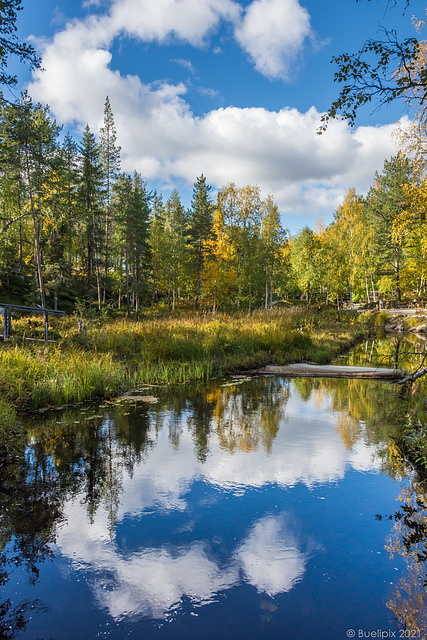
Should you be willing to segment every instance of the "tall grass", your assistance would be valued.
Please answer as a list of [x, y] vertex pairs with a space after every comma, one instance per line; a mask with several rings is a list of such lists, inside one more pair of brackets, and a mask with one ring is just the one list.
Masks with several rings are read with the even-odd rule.
[[[292, 308], [287, 310], [261, 311], [250, 314], [218, 315], [214, 317], [202, 314], [188, 313], [161, 315], [148, 312], [137, 321], [119, 319], [109, 320], [103, 317], [86, 320], [86, 334], [78, 333], [76, 317], [55, 318], [52, 333], [62, 338], [55, 344], [27, 342], [29, 323], [23, 320], [14, 322], [14, 338], [0, 346], [0, 391], [4, 399], [17, 405], [25, 404], [35, 408], [44, 406], [68, 404], [90, 399], [97, 396], [111, 396], [125, 389], [144, 384], [164, 384], [206, 379], [238, 370], [247, 370], [272, 362], [283, 364], [301, 360], [319, 362], [327, 362], [341, 350], [351, 345], [363, 332], [363, 327], [352, 313], [309, 313], [304, 310]], [[30, 322], [31, 331], [37, 334], [39, 318]]]
[[77, 402], [97, 396], [108, 396], [118, 392], [126, 382], [126, 370], [123, 363], [115, 362], [111, 354], [96, 354], [80, 350], [53, 348], [46, 347], [40, 348], [15, 346], [11, 348], [0, 349], [0, 389], [2, 398], [19, 405], [28, 404], [35, 408], [42, 406]]

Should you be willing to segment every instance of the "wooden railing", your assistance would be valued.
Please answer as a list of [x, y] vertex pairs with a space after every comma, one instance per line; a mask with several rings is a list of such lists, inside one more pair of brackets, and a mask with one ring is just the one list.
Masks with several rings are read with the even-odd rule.
[[3, 340], [7, 340], [10, 336], [11, 332], [12, 316], [12, 312], [15, 311], [32, 314], [38, 313], [39, 314], [44, 314], [45, 318], [44, 333], [44, 339], [47, 343], [48, 337], [48, 319], [49, 315], [64, 315], [66, 312], [36, 307], [30, 307], [18, 305], [6, 304], [0, 302], [0, 315], [2, 312], [3, 318]]

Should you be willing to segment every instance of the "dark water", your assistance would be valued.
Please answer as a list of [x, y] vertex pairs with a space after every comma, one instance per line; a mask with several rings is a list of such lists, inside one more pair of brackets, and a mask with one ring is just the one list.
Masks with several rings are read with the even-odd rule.
[[[12, 462], [0, 469], [2, 481], [1, 557], [0, 576], [3, 586], [0, 637], [32, 639], [226, 639], [289, 639], [361, 637], [379, 630], [400, 637], [424, 637], [420, 632], [399, 636], [407, 610], [421, 605], [403, 598], [403, 581], [410, 581], [411, 557], [400, 554], [403, 521], [389, 517], [412, 499], [414, 488], [390, 442], [402, 422], [406, 404], [391, 384], [368, 381], [260, 378], [217, 381], [198, 387], [151, 388], [138, 392], [158, 402], [138, 400], [52, 411], [27, 423], [29, 441], [23, 457], [17, 444]], [[411, 590], [422, 599], [423, 583], [418, 573]]]

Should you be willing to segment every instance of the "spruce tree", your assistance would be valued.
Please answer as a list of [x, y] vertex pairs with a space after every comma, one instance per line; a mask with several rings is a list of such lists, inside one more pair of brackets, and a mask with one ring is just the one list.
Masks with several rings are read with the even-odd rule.
[[132, 255], [134, 278], [134, 285], [135, 311], [138, 312], [141, 304], [141, 296], [146, 288], [146, 277], [148, 269], [149, 253], [149, 227], [150, 205], [150, 195], [147, 190], [147, 188], [139, 173], [134, 172], [133, 177], [132, 206], [133, 218], [133, 246]]
[[161, 299], [162, 295], [166, 295], [168, 284], [167, 274], [169, 262], [169, 240], [165, 232], [166, 216], [166, 208], [162, 196], [155, 191], [152, 197], [149, 231], [149, 242], [151, 263], [152, 295], [153, 302], [156, 303]]
[[105, 303], [108, 281], [108, 272], [110, 265], [109, 247], [110, 243], [111, 229], [110, 211], [111, 207], [112, 189], [120, 169], [120, 152], [121, 148], [117, 145], [117, 133], [109, 99], [107, 95], [104, 108], [104, 118], [103, 125], [100, 130], [100, 159], [103, 171], [104, 189], [105, 222], [104, 239], [104, 278], [103, 299]]
[[99, 309], [101, 309], [100, 267], [101, 229], [100, 221], [102, 194], [102, 169], [99, 156], [99, 148], [94, 135], [86, 124], [79, 150], [81, 155], [80, 175], [78, 192], [80, 204], [85, 222], [85, 229], [87, 280], [89, 310], [92, 308], [92, 301], [93, 271], [96, 277]]
[[166, 204], [166, 209], [165, 232], [168, 237], [170, 249], [169, 255], [168, 276], [168, 306], [170, 310], [175, 308], [177, 298], [180, 294], [180, 287], [183, 278], [184, 264], [186, 256], [186, 243], [187, 213], [181, 202], [178, 192], [175, 189], [171, 194]]
[[205, 176], [202, 173], [197, 179], [194, 185], [188, 224], [188, 240], [190, 248], [192, 260], [192, 267], [195, 278], [195, 309], [199, 309], [199, 302], [202, 286], [201, 280], [206, 250], [206, 242], [212, 238], [213, 212], [213, 204], [209, 197], [209, 193], [211, 186], [207, 185]]
[[71, 283], [72, 273], [73, 251], [73, 239], [78, 235], [79, 227], [79, 222], [76, 218], [75, 214], [76, 210], [76, 191], [79, 180], [78, 163], [78, 146], [69, 133], [65, 136], [61, 151], [61, 155], [63, 167], [65, 192], [65, 207], [67, 220], [68, 242], [67, 241], [68, 263], [67, 269], [69, 283]]
[[130, 316], [131, 298], [134, 302], [135, 310], [139, 310], [140, 304], [142, 275], [147, 265], [148, 241], [149, 197], [144, 183], [139, 174], [135, 172], [132, 176], [126, 173], [121, 174], [114, 185], [114, 195], [113, 206], [116, 223], [116, 237], [117, 245], [122, 252], [124, 260], [127, 315]]

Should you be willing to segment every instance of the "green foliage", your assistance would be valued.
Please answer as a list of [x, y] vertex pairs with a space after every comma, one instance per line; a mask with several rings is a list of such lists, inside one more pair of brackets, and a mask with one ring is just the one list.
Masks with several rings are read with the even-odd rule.
[[17, 12], [23, 9], [22, 4], [22, 0], [1, 0], [0, 5], [0, 85], [13, 86], [17, 84], [17, 78], [7, 72], [8, 61], [11, 56], [16, 56], [20, 61], [29, 63], [32, 69], [40, 68], [41, 61], [34, 48], [26, 43], [19, 40], [16, 33], [17, 29], [16, 25], [17, 17]]
[[212, 238], [213, 215], [213, 205], [209, 197], [209, 192], [211, 188], [206, 182], [206, 177], [202, 174], [197, 179], [194, 185], [191, 206], [189, 213], [187, 238], [190, 256], [190, 267], [194, 281], [195, 309], [199, 309], [199, 301], [202, 290], [202, 275], [207, 249], [207, 241]]
[[407, 421], [402, 431], [402, 433], [398, 441], [399, 447], [403, 450], [405, 454], [411, 461], [423, 474], [427, 474], [427, 423], [423, 423], [418, 420], [413, 420], [411, 416], [408, 416]]
[[381, 312], [379, 313], [375, 313], [374, 316], [374, 325], [377, 326], [384, 326], [387, 320], [387, 313], [385, 312]]
[[13, 105], [2, 103], [0, 111], [0, 217], [3, 225], [0, 235], [0, 294], [9, 302], [18, 276], [23, 285], [17, 301], [23, 304], [40, 304], [70, 310], [78, 300], [79, 313], [120, 315], [123, 309], [137, 317], [149, 304], [166, 305], [169, 312], [189, 308], [227, 311], [273, 307], [278, 298], [292, 298], [292, 302], [342, 305], [356, 301], [378, 302], [377, 297], [399, 299], [402, 285], [408, 293], [416, 287], [418, 296], [425, 288], [423, 230], [421, 218], [416, 233], [407, 233], [406, 210], [414, 204], [411, 192], [406, 188], [413, 167], [402, 155], [387, 161], [365, 201], [351, 189], [331, 225], [312, 230], [307, 227], [292, 238], [288, 238], [272, 195], [262, 198], [257, 185], [238, 187], [232, 182], [220, 189], [215, 207], [209, 197], [210, 188], [203, 173], [195, 181], [191, 207], [187, 212], [176, 189], [164, 203], [161, 194], [151, 194], [139, 173], [118, 175], [120, 154], [111, 106], [107, 97], [99, 143], [87, 125], [79, 146], [67, 135], [61, 145], [58, 141], [59, 127], [42, 105], [34, 105], [26, 94]]
[[310, 228], [306, 227], [291, 241], [290, 260], [294, 272], [298, 286], [306, 296], [309, 307], [310, 305], [314, 291], [320, 282], [320, 242], [318, 238]]
[[[384, 40], [376, 40], [368, 39], [360, 50], [353, 54], [345, 53], [333, 57], [331, 62], [337, 63], [338, 68], [334, 76], [334, 81], [343, 85], [339, 96], [332, 104], [328, 111], [321, 119], [322, 123], [318, 133], [324, 132], [330, 119], [335, 119], [340, 115], [353, 126], [359, 109], [373, 101], [380, 107], [386, 105], [399, 98], [410, 99], [415, 93], [420, 106], [425, 103], [427, 88], [427, 71], [424, 65], [421, 44], [416, 38], [407, 38], [403, 42], [399, 42], [396, 32], [382, 29]], [[423, 107], [422, 114], [425, 120], [425, 111]]]
[[14, 406], [4, 398], [0, 398], [0, 440], [3, 433], [8, 430], [15, 425], [16, 419], [16, 411]]

